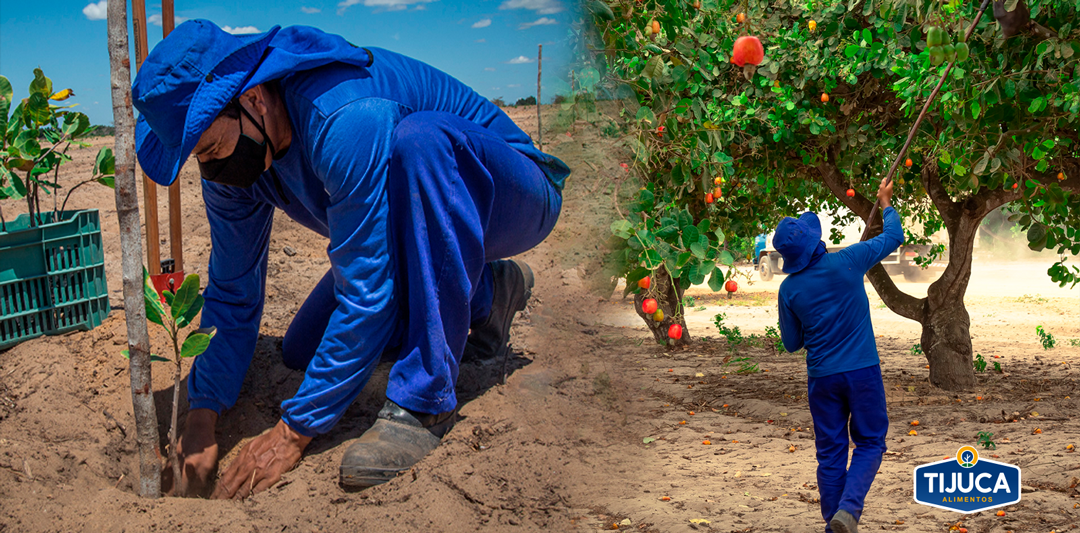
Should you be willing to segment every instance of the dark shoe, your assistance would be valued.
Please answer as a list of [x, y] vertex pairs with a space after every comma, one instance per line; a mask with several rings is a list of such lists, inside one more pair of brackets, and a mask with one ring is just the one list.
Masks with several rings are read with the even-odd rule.
[[412, 467], [440, 444], [442, 438], [452, 427], [456, 419], [456, 410], [436, 415], [425, 414], [406, 410], [388, 399], [384, 406], [379, 412], [375, 423], [346, 449], [340, 468], [340, 484], [349, 488], [366, 488], [390, 481], [400, 473]]
[[830, 522], [830, 527], [834, 533], [858, 533], [857, 520], [849, 512], [842, 510], [838, 510], [834, 515]]
[[525, 308], [531, 295], [531, 290], [534, 284], [534, 277], [531, 269], [526, 263], [514, 260], [501, 260], [492, 263], [494, 290], [492, 306], [488, 317], [482, 322], [472, 326], [461, 361], [493, 361], [500, 357], [505, 359], [509, 350], [509, 332], [515, 314]]

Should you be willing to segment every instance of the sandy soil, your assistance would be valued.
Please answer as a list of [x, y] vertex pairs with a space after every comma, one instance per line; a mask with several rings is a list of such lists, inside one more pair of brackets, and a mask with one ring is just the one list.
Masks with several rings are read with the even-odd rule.
[[[711, 323], [718, 312], [749, 336], [775, 323], [775, 297], [779, 281], [745, 283], [736, 298], [727, 301], [698, 288], [688, 324], [698, 340], [689, 350], [671, 353], [655, 345], [618, 290], [613, 297], [593, 291], [613, 210], [611, 180], [625, 175], [618, 165], [625, 152], [583, 124], [568, 137], [547, 109], [544, 145], [574, 168], [560, 222], [548, 241], [523, 256], [538, 274], [533, 302], [513, 328], [514, 357], [506, 384], [499, 384], [498, 368], [465, 365], [460, 384], [463, 417], [438, 450], [394, 482], [360, 493], [346, 493], [335, 483], [344, 445], [369, 426], [380, 403], [386, 368], [374, 378], [333, 433], [315, 439], [301, 464], [272, 489], [242, 502], [165, 498], [149, 502], [133, 494], [137, 467], [126, 362], [119, 354], [126, 342], [121, 293], [119, 244], [111, 190], [93, 188], [71, 202], [80, 207], [99, 207], [103, 218], [112, 316], [97, 330], [29, 341], [0, 354], [0, 531], [353, 531], [367, 526], [382, 531], [822, 531], [815, 486], [813, 440], [802, 357], [744, 345], [733, 357]], [[909, 353], [919, 334], [916, 325], [887, 311], [868, 287], [889, 397], [890, 450], [868, 499], [863, 530], [946, 531], [960, 519], [970, 531], [1061, 531], [1075, 526], [1080, 459], [1064, 448], [1078, 432], [1076, 389], [1078, 347], [1069, 346], [1068, 338], [1080, 338], [1080, 292], [1058, 289], [1045, 278], [1046, 262], [976, 263], [968, 303], [975, 349], [1004, 370], [982, 373], [977, 389], [954, 395], [929, 386], [924, 358]], [[290, 320], [328, 265], [323, 240], [284, 217], [276, 220], [271, 249], [268, 298], [258, 349], [238, 404], [221, 419], [218, 437], [225, 463], [245, 442], [276, 423], [279, 403], [294, 392], [303, 377], [280, 364], [280, 342]], [[967, 517], [911, 503], [911, 468], [953, 454], [960, 445], [973, 444], [978, 431], [993, 431], [1000, 460], [1021, 465], [1028, 494], [1002, 518], [985, 513]], [[193, 164], [182, 174], [187, 271], [204, 273], [210, 244]], [[163, 444], [172, 384], [167, 366], [156, 367], [155, 384]], [[69, 179], [88, 170], [97, 148], [79, 151]], [[1045, 352], [1037, 342], [1036, 324], [1056, 335], [1059, 347]], [[510, 111], [529, 133], [535, 130], [535, 107]], [[762, 372], [739, 374], [739, 357], [750, 357]], [[925, 292], [926, 284], [905, 284], [912, 293]], [[913, 419], [919, 419], [918, 436], [907, 435]], [[22, 207], [5, 201], [8, 216]]]

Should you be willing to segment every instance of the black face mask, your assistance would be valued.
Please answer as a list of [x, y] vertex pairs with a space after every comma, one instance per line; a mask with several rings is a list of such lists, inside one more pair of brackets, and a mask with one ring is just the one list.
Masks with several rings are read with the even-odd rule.
[[227, 157], [198, 163], [203, 178], [209, 181], [242, 188], [249, 188], [254, 184], [265, 169], [265, 156], [269, 148], [275, 160], [281, 158], [284, 154], [275, 151], [272, 143], [263, 126], [256, 121], [238, 101], [230, 104], [236, 106], [243, 114], [249, 118], [265, 139], [265, 143], [260, 143], [243, 133], [243, 119], [240, 119], [241, 134], [231, 155]]

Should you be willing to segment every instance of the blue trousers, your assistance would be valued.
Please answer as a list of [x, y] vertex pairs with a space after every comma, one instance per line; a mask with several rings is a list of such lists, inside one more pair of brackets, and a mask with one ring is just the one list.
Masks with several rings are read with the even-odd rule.
[[[409, 115], [395, 127], [388, 176], [389, 237], [396, 267], [397, 296], [405, 319], [394, 335], [399, 344], [387, 387], [387, 397], [406, 409], [435, 414], [453, 410], [457, 404], [454, 387], [470, 324], [485, 319], [490, 311], [493, 292], [491, 261], [520, 254], [539, 244], [552, 231], [561, 210], [561, 193], [554, 187], [539, 166], [483, 127], [449, 113], [419, 112]], [[283, 360], [289, 368], [305, 369], [314, 356], [325, 330], [336, 306], [332, 275], [328, 274], [320, 280], [291, 323], [283, 341]]]
[[[817, 378], [808, 377], [808, 397], [815, 430], [816, 455], [818, 462], [817, 477], [822, 515], [827, 524], [839, 509], [851, 513], [858, 521], [863, 510], [865, 498], [880, 466], [886, 447], [885, 439], [888, 427], [884, 387], [879, 364], [870, 367]], [[856, 447], [848, 464], [849, 434]], [[831, 533], [832, 529], [826, 526], [826, 532]]]

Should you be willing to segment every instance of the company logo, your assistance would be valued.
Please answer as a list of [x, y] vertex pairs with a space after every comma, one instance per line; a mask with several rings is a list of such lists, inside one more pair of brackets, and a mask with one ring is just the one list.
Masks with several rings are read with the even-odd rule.
[[1021, 496], [1021, 476], [1019, 467], [980, 457], [975, 447], [965, 446], [958, 449], [955, 457], [919, 466], [914, 469], [914, 498], [917, 503], [943, 509], [964, 513], [970, 513], [1018, 503]]

